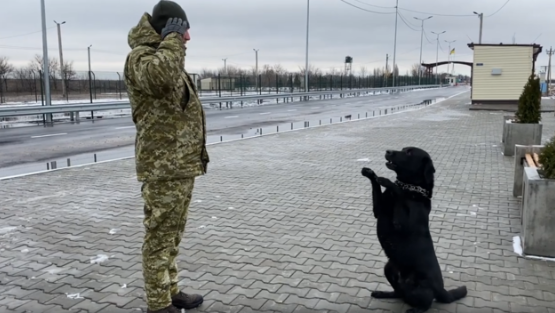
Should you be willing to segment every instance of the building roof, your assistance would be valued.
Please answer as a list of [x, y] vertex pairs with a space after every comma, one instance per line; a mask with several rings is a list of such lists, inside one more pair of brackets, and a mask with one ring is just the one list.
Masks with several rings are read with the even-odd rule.
[[512, 47], [519, 46], [525, 46], [530, 47], [530, 46], [534, 48], [534, 56], [536, 56], [540, 53], [542, 52], [542, 46], [538, 44], [532, 43], [534, 44], [507, 44], [501, 43], [497, 44], [491, 43], [484, 44], [474, 43], [469, 43], [468, 46], [470, 49], [474, 50], [474, 47], [479, 46], [499, 46], [497, 47], [506, 46]]

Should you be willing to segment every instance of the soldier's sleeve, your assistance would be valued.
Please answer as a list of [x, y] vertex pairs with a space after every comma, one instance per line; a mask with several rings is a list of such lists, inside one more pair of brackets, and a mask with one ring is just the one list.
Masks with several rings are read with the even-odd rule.
[[172, 90], [179, 80], [184, 62], [185, 54], [181, 37], [179, 33], [171, 33], [162, 41], [155, 53], [144, 50], [140, 50], [130, 55], [129, 66], [134, 81], [137, 87], [143, 92], [154, 97], [160, 97], [165, 95]]

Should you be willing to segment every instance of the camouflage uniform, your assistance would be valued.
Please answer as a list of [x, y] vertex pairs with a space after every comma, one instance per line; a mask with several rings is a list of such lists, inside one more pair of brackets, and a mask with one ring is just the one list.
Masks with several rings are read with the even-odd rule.
[[181, 36], [177, 33], [171, 33], [162, 40], [149, 23], [150, 15], [145, 13], [138, 24], [129, 32], [128, 42], [132, 50], [127, 57], [124, 70], [125, 83], [127, 87], [132, 111], [132, 117], [137, 129], [135, 145], [136, 171], [137, 179], [143, 183], [141, 191], [144, 201], [144, 224], [146, 232], [142, 249], [143, 255], [143, 269], [148, 306], [152, 311], [164, 308], [171, 304], [171, 297], [178, 293], [176, 259], [180, 242], [186, 225], [188, 210], [196, 177], [206, 173], [209, 158], [206, 148], [206, 119], [197, 91], [190, 77], [184, 70], [185, 50]]

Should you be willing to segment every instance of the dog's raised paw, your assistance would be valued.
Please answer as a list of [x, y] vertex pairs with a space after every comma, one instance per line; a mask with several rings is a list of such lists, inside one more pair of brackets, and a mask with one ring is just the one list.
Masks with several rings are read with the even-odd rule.
[[364, 176], [370, 179], [375, 179], [377, 176], [375, 172], [372, 169], [364, 167], [363, 169], [362, 167], [361, 174]]
[[378, 184], [382, 186], [387, 188], [393, 185], [393, 183], [390, 179], [382, 177], [377, 177], [376, 180]]

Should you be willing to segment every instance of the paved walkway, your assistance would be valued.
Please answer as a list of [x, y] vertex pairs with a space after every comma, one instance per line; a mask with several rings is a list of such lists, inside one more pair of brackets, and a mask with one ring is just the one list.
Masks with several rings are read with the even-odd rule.
[[[407, 307], [397, 301], [370, 299], [370, 290], [390, 290], [382, 273], [385, 258], [376, 239], [375, 224], [370, 205], [370, 183], [360, 175], [361, 166], [370, 166], [382, 175], [393, 176], [384, 166], [383, 154], [386, 149], [413, 145], [423, 147], [431, 153], [437, 168], [437, 188], [434, 193], [431, 227], [447, 287], [468, 285], [469, 297], [449, 305], [434, 304], [433, 312], [555, 312], [555, 262], [523, 259], [513, 252], [512, 239], [520, 230], [519, 201], [511, 196], [513, 158], [503, 157], [498, 146], [501, 136], [502, 114], [469, 111], [467, 94], [419, 111], [212, 146], [210, 150], [212, 162], [207, 176], [198, 179], [179, 265], [185, 291], [198, 291], [206, 296], [201, 312], [404, 312]], [[143, 232], [140, 186], [135, 180], [133, 159], [2, 181], [0, 191], [0, 312], [104, 312], [108, 313], [145, 311], [140, 251]], [[544, 114], [545, 134], [555, 134], [555, 119], [552, 114]]]

